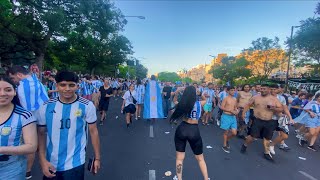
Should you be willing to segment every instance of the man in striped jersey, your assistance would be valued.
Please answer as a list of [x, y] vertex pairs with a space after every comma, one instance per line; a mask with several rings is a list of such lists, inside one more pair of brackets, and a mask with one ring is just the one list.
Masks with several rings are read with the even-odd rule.
[[92, 100], [96, 108], [98, 108], [99, 102], [99, 89], [102, 85], [103, 87], [103, 82], [97, 78], [99, 77], [97, 76], [92, 76], [92, 80], [91, 83], [93, 87]]
[[61, 72], [56, 75], [57, 88], [59, 93], [59, 97], [50, 99], [41, 107], [38, 115], [39, 123], [38, 133], [39, 139], [39, 158], [45, 180], [53, 178], [56, 180], [68, 179], [77, 180], [84, 180], [84, 167], [86, 154], [87, 134], [88, 128], [90, 133], [90, 134], [95, 156], [93, 167], [93, 173], [97, 173], [100, 168], [100, 144], [98, 132], [96, 125], [97, 116], [96, 115], [96, 110], [92, 102], [76, 95], [78, 77], [72, 72]]
[[[36, 76], [32, 76], [28, 71], [28, 70], [21, 66], [14, 66], [9, 69], [8, 70], [7, 74], [9, 75], [10, 79], [18, 85], [17, 90], [18, 97], [20, 101], [21, 106], [27, 110], [32, 112], [34, 116], [35, 115], [36, 115], [38, 110], [43, 103], [48, 100], [48, 95], [46, 90], [42, 83], [38, 80]], [[29, 179], [33, 176], [31, 176], [31, 171], [35, 157], [35, 153], [27, 155], [27, 169], [26, 178]]]

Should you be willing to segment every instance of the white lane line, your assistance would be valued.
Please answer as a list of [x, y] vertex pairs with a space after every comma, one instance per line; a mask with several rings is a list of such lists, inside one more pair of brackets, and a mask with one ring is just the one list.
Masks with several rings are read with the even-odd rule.
[[154, 138], [154, 134], [153, 125], [150, 125], [150, 136], [149, 134], [150, 138]]
[[156, 177], [155, 170], [149, 170], [149, 180], [156, 180]]
[[319, 179], [315, 178], [307, 173], [303, 171], [297, 171], [300, 173], [311, 180], [317, 180]]

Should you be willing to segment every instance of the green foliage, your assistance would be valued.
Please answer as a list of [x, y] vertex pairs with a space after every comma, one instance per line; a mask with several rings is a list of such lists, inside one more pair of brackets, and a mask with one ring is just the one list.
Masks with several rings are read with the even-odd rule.
[[161, 72], [158, 74], [158, 78], [160, 81], [167, 82], [172, 82], [181, 81], [181, 79], [178, 75], [177, 73], [173, 72]]
[[237, 59], [234, 57], [226, 57], [221, 60], [221, 64], [216, 66], [213, 66], [210, 72], [214, 77], [226, 82], [229, 81], [232, 83], [234, 83], [237, 78], [247, 78], [251, 76], [251, 69], [250, 69], [246, 67], [250, 64], [249, 63], [244, 57]]
[[0, 57], [3, 62], [9, 64], [18, 62], [14, 59], [23, 59], [28, 63], [37, 62], [41, 69], [46, 58], [45, 66], [48, 70], [54, 67], [58, 69], [73, 68], [79, 69], [93, 73], [98, 68], [122, 63], [126, 61], [128, 55], [133, 53], [131, 43], [126, 37], [119, 35], [127, 21], [118, 9], [108, 0], [87, 1], [85, 0], [74, 1], [66, 0], [55, 1], [49, 0], [35, 0], [29, 1], [18, 0], [14, 4], [13, 1], [0, 1]]
[[[308, 18], [307, 20], [301, 21], [300, 27], [298, 31], [296, 33], [292, 41], [292, 48], [294, 48], [297, 52], [300, 58], [299, 59], [297, 63], [300, 64], [316, 64], [320, 65], [320, 19], [319, 17], [314, 19], [312, 18]], [[289, 40], [288, 43], [290, 42]]]
[[180, 80], [184, 83], [192, 83], [193, 81], [191, 78], [187, 77], [183, 78]]

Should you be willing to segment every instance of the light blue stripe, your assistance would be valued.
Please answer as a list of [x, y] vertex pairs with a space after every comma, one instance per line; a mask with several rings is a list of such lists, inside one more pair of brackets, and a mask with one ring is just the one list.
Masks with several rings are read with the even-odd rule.
[[22, 119], [21, 117], [23, 116], [19, 115], [18, 122], [17, 126], [16, 135], [14, 139], [14, 146], [19, 146], [20, 144], [20, 140], [22, 132]]
[[48, 142], [47, 143], [47, 149], [46, 158], [50, 163], [52, 153], [53, 151], [53, 147], [52, 140], [54, 137], [52, 136], [53, 126], [52, 128], [54, 113], [51, 111], [54, 111], [56, 104], [57, 103], [49, 103], [46, 108], [45, 117], [47, 129], [47, 136], [50, 138], [47, 138]]
[[26, 79], [25, 79], [21, 82], [23, 82], [23, 90], [25, 98], [27, 108], [26, 106], [26, 109], [30, 111], [32, 107], [31, 106], [30, 89], [30, 85], [28, 80]]
[[143, 115], [145, 119], [151, 118], [150, 117], [150, 83], [148, 83], [146, 87], [146, 91], [144, 101], [144, 108]]
[[[77, 116], [76, 129], [75, 148], [74, 152], [73, 161], [73, 167], [77, 167], [77, 166], [81, 165], [81, 159], [80, 155], [82, 147], [82, 145], [81, 141], [82, 137], [85, 132], [84, 131], [84, 124], [83, 115], [82, 115], [78, 117]], [[84, 113], [86, 109], [84, 104], [80, 103], [79, 104], [79, 109], [81, 109], [83, 114]]]
[[200, 114], [201, 112], [201, 108], [200, 110], [201, 106], [201, 105], [199, 101], [197, 101], [196, 106], [197, 106], [197, 110], [196, 114], [197, 112], [196, 116], [197, 120], [199, 120], [201, 116]]
[[156, 82], [157, 99], [157, 111], [158, 115], [157, 113], [157, 118], [164, 118], [163, 107], [162, 100], [161, 89], [158, 83]]
[[[66, 120], [69, 119], [70, 119], [71, 108], [71, 104], [63, 104], [62, 113], [63, 126], [64, 128], [60, 130], [59, 148], [58, 153], [58, 159], [57, 170], [60, 171], [64, 171], [64, 167], [68, 151], [68, 133], [69, 129], [66, 128]], [[71, 125], [71, 122], [70, 123]]]
[[[5, 136], [3, 135], [1, 135], [1, 146], [8, 146], [9, 137], [11, 134]], [[11, 116], [11, 117], [6, 123], [2, 125], [2, 128], [12, 128], [11, 126], [12, 122], [12, 118], [15, 116]], [[11, 130], [12, 132], [12, 129]]]

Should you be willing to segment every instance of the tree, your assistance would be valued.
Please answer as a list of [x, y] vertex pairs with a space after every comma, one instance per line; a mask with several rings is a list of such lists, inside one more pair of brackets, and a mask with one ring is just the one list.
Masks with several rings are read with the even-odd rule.
[[258, 39], [251, 42], [252, 46], [247, 49], [244, 49], [240, 57], [243, 57], [249, 61], [249, 68], [252, 69], [252, 73], [260, 82], [268, 78], [274, 69], [278, 68], [279, 66], [283, 68], [284, 68], [285, 64], [287, 61], [287, 57], [285, 51], [280, 48], [279, 42], [279, 38], [275, 37], [274, 39], [270, 39], [266, 37], [258, 38]]
[[[288, 39], [286, 43], [288, 46], [291, 43], [292, 49], [294, 49], [293, 53], [295, 61], [296, 59], [295, 63], [302, 66], [308, 64], [313, 65], [315, 68], [315, 72], [319, 72], [320, 60], [320, 17], [316, 17], [318, 18], [309, 18], [300, 22], [300, 27], [295, 34], [291, 42], [290, 39]], [[320, 3], [319, 3], [316, 11], [319, 15], [320, 14], [319, 9], [320, 11]]]
[[[31, 51], [40, 68], [43, 68], [44, 58], [49, 47], [51, 40], [57, 43], [61, 42], [68, 45], [70, 50], [65, 50], [65, 56], [76, 53], [82, 53], [82, 57], [77, 59], [77, 63], [87, 63], [83, 65], [88, 68], [93, 72], [95, 68], [101, 65], [106, 65], [116, 62], [122, 63], [128, 53], [132, 53], [130, 43], [125, 37], [118, 35], [118, 32], [123, 30], [126, 21], [120, 10], [116, 9], [110, 1], [106, 0], [89, 1], [83, 0], [76, 1], [64, 0], [34, 0], [30, 1], [22, 0], [15, 0], [8, 4], [8, 1], [2, 1], [0, 4], [0, 20], [0, 32], [4, 31], [12, 36], [12, 44], [8, 44], [8, 48], [23, 46], [23, 49]], [[69, 59], [59, 60], [66, 63]], [[48, 57], [51, 57], [56, 54], [52, 54]], [[58, 55], [56, 59], [60, 58]]]
[[158, 74], [158, 78], [160, 81], [171, 82], [181, 81], [181, 79], [178, 75], [177, 73], [173, 72], [161, 72]]
[[233, 84], [237, 78], [247, 78], [251, 76], [251, 69], [248, 68], [249, 62], [243, 57], [238, 58], [231, 56], [227, 57], [225, 57], [221, 60], [221, 64], [220, 64], [216, 66], [212, 66], [212, 67], [209, 73], [213, 74], [213, 77], [221, 80], [226, 82], [228, 81], [232, 83]]

